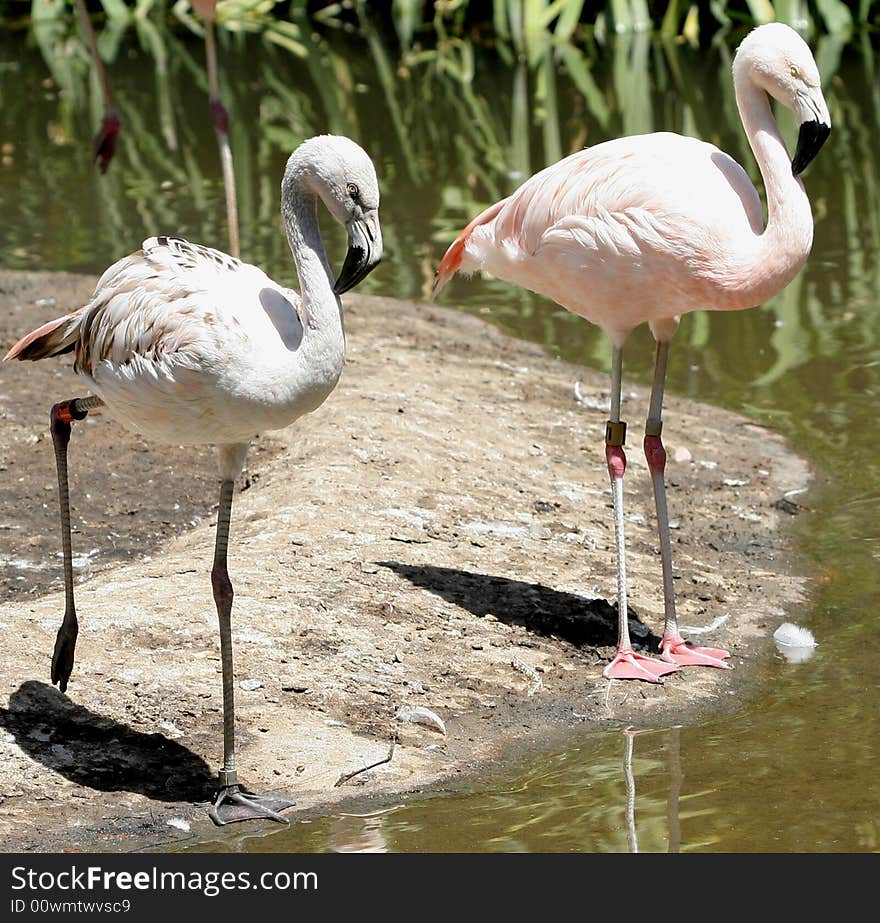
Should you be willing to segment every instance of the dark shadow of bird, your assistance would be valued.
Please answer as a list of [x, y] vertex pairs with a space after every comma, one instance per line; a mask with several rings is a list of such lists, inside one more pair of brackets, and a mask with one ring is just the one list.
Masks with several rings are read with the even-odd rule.
[[[491, 614], [501, 622], [521, 625], [535, 634], [557, 638], [579, 647], [600, 647], [615, 646], [617, 639], [617, 608], [602, 598], [591, 598], [553, 589], [545, 586], [482, 573], [428, 565], [413, 565], [392, 561], [375, 562], [393, 571], [414, 585], [427, 590], [481, 617]], [[632, 607], [628, 607], [629, 626], [638, 644], [656, 650], [660, 638], [649, 631]]]
[[212, 791], [211, 772], [206, 762], [181, 744], [158, 733], [142, 733], [112, 719], [99, 715], [72, 701], [52, 686], [36, 681], [26, 681], [10, 696], [7, 708], [0, 708], [0, 727], [14, 736], [16, 744], [30, 757], [78, 785], [103, 791], [127, 791], [162, 801], [204, 801], [209, 799]]

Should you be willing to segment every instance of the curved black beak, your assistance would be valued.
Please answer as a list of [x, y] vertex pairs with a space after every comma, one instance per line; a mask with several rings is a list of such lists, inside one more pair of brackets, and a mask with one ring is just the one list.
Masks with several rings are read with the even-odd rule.
[[817, 120], [811, 120], [801, 123], [795, 154], [792, 160], [792, 174], [798, 176], [810, 163], [815, 157], [829, 136], [831, 129], [830, 125]]
[[347, 222], [348, 246], [346, 257], [334, 287], [334, 292], [339, 296], [361, 282], [381, 261], [383, 250], [382, 238], [377, 213], [373, 211], [367, 214], [363, 213]]

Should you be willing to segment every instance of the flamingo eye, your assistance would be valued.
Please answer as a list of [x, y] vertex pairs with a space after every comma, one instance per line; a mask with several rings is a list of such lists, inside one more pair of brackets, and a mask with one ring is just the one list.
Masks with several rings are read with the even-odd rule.
[[799, 77], [799, 71], [797, 67], [791, 64], [790, 68], [790, 72], [792, 77], [797, 78]]
[[359, 190], [357, 185], [353, 183], [347, 183], [347, 190], [353, 200], [357, 201], [359, 197]]

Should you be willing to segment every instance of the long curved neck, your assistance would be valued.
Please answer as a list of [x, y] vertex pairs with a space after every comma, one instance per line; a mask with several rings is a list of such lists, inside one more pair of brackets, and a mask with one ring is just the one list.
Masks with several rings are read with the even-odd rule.
[[336, 332], [342, 330], [343, 318], [341, 301], [333, 290], [334, 280], [320, 231], [317, 215], [317, 195], [305, 187], [294, 177], [285, 177], [285, 187], [282, 199], [282, 215], [289, 243], [297, 269], [300, 287], [302, 319], [305, 336], [320, 331]]
[[812, 244], [813, 230], [812, 212], [802, 181], [792, 174], [790, 157], [772, 112], [767, 94], [755, 83], [747, 66], [734, 68], [734, 80], [737, 103], [745, 131], [759, 167], [765, 187], [768, 213], [767, 224], [757, 243], [757, 251], [753, 254], [756, 294], [759, 302], [774, 294], [787, 284], [803, 266]]

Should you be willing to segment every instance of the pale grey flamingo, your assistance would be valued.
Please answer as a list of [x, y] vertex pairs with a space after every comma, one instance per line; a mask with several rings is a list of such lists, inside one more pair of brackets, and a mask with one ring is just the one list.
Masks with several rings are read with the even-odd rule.
[[[340, 295], [361, 281], [382, 257], [382, 237], [378, 218], [379, 188], [372, 160], [358, 145], [345, 137], [320, 136], [302, 143], [288, 160], [281, 187], [281, 212], [300, 281], [300, 295], [272, 281], [262, 270], [221, 252], [172, 237], [155, 237], [105, 271], [89, 304], [30, 333], [11, 348], [4, 359], [35, 360], [74, 351], [75, 369], [95, 395], [63, 401], [51, 409], [51, 427], [58, 471], [66, 606], [52, 661], [52, 679], [64, 693], [72, 671], [78, 626], [74, 602], [66, 451], [73, 422], [99, 406], [124, 427], [162, 444], [217, 444], [221, 483], [212, 583], [219, 622], [224, 702], [224, 761], [211, 814], [217, 824], [260, 817], [285, 820], [278, 812], [293, 803], [284, 799], [256, 796], [239, 786], [236, 769], [231, 622], [233, 590], [227, 571], [227, 551], [234, 482], [244, 463], [249, 441], [259, 432], [283, 428], [320, 406], [333, 390], [343, 369], [345, 342]], [[348, 231], [348, 251], [339, 276], [334, 280], [318, 225], [317, 206], [319, 199]]]
[[[727, 650], [691, 647], [682, 637], [677, 626], [664, 473], [666, 456], [661, 440], [661, 411], [669, 345], [683, 314], [700, 309], [736, 310], [754, 307], [781, 291], [803, 267], [812, 245], [813, 223], [810, 205], [800, 176], [830, 133], [830, 119], [813, 54], [799, 35], [786, 25], [775, 23], [755, 28], [741, 43], [733, 64], [733, 80], [741, 120], [764, 181], [768, 214], [765, 226], [760, 198], [743, 167], [710, 143], [666, 132], [612, 140], [573, 154], [527, 180], [517, 191], [474, 218], [443, 256], [434, 286], [436, 295], [454, 273], [481, 270], [544, 295], [600, 327], [613, 342], [611, 410], [605, 437], [607, 465], [611, 479], [616, 541], [619, 628], [617, 654], [604, 672], [605, 677], [660, 682], [662, 676], [685, 665], [726, 666]], [[632, 329], [647, 321], [657, 343], [655, 370], [644, 441], [655, 497], [663, 575], [665, 620], [659, 660], [633, 651], [628, 630], [623, 505], [625, 423], [620, 418], [623, 345]], [[770, 107], [770, 96], [795, 112], [800, 127], [796, 151], [791, 160]]]

